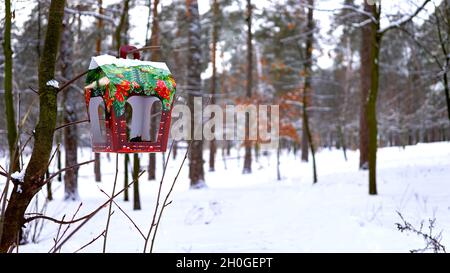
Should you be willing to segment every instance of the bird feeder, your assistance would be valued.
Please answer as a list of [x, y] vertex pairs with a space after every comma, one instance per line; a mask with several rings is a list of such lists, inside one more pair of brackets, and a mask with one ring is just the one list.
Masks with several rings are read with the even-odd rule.
[[[85, 93], [86, 102], [91, 128], [92, 147], [94, 152], [121, 153], [140, 153], [165, 152], [167, 147], [173, 102], [176, 89], [176, 84], [171, 73], [165, 63], [141, 61], [139, 52], [133, 51], [136, 47], [128, 46], [122, 46], [120, 50], [120, 58], [108, 55], [103, 55], [92, 58], [86, 80]], [[127, 54], [132, 50], [134, 59], [126, 59]], [[159, 121], [153, 124], [151, 122], [159, 119]], [[155, 111], [156, 107], [160, 111]]]

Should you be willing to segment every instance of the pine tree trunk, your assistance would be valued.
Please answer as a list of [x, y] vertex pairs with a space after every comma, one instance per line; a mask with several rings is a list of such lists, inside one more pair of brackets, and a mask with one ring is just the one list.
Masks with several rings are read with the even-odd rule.
[[[153, 4], [152, 15], [152, 30], [150, 40], [150, 46], [152, 46], [151, 55], [151, 61], [157, 62], [161, 60], [159, 55], [160, 49], [158, 48], [159, 44], [159, 29], [158, 10], [159, 0], [154, 0]], [[156, 156], [154, 152], [149, 154], [148, 179], [149, 180], [156, 180]], [[157, 122], [158, 122], [156, 115], [158, 111], [157, 111], [156, 107], [151, 107], [151, 124], [150, 133], [153, 139], [157, 132], [158, 126]]]
[[141, 210], [141, 206], [139, 188], [139, 180], [138, 175], [139, 177], [140, 167], [139, 156], [136, 152], [134, 155], [133, 164], [133, 181], [135, 181], [133, 184], [133, 210]]
[[[99, 17], [97, 23], [97, 30], [98, 32], [96, 42], [96, 54], [100, 56], [102, 49], [102, 39], [103, 21], [101, 17]], [[94, 171], [95, 177], [95, 181], [97, 182], [101, 182], [101, 158], [99, 153], [95, 153]], [[98, 2], [99, 14], [103, 15], [102, 0], [98, 0]]]
[[203, 140], [194, 140], [194, 133], [196, 126], [201, 126], [202, 120], [195, 120], [194, 111], [194, 99], [196, 94], [201, 94], [201, 43], [201, 32], [200, 19], [197, 0], [186, 0], [186, 15], [188, 26], [187, 77], [187, 84], [190, 90], [188, 101], [188, 105], [192, 113], [191, 122], [192, 133], [191, 146], [189, 156], [189, 175], [191, 188], [195, 189], [205, 187], [203, 163], [204, 165], [203, 154]]
[[128, 188], [129, 182], [129, 163], [130, 159], [129, 158], [129, 154], [125, 154], [124, 165], [124, 201], [129, 201], [129, 192]]
[[[367, 25], [361, 28], [362, 34], [360, 56], [361, 63], [360, 67], [361, 83], [360, 81], [361, 95], [360, 99], [359, 142], [360, 157], [359, 164], [359, 169], [368, 169], [369, 141], [369, 132], [367, 116], [367, 104], [369, 91], [371, 87], [371, 74], [372, 68], [371, 55], [372, 55], [371, 51], [373, 39], [372, 38], [372, 29], [370, 25]], [[365, 2], [364, 6], [364, 10], [370, 13], [372, 5], [366, 2]]]
[[[122, 43], [122, 32], [125, 27], [128, 14], [129, 4], [129, 0], [126, 0], [124, 4], [122, 13], [119, 22], [119, 24], [116, 29], [114, 35], [114, 42], [113, 44], [115, 47], [116, 52], [119, 54], [120, 47]], [[129, 155], [127, 154], [126, 153], [124, 160], [125, 169], [124, 170], [124, 184], [125, 182], [127, 186], [128, 184], [128, 178], [129, 174], [128, 171], [128, 166], [130, 159]], [[128, 189], [127, 187], [124, 193], [124, 200], [128, 202]], [[133, 188], [135, 187], [134, 185]]]
[[100, 159], [101, 161], [100, 153], [95, 153], [94, 169], [95, 179], [96, 182], [101, 182], [101, 166]]
[[[213, 5], [213, 17], [212, 40], [212, 44], [211, 57], [213, 72], [212, 70], [211, 89], [211, 99], [210, 103], [214, 105], [216, 103], [215, 92], [216, 94], [217, 75], [216, 58], [216, 54], [218, 35], [218, 24], [217, 19], [219, 15], [219, 3], [215, 0], [214, 0]], [[216, 146], [216, 142], [215, 138], [210, 141], [209, 158], [209, 171], [214, 173], [215, 169], [215, 162], [216, 150], [217, 150]], [[215, 127], [212, 132], [215, 133]], [[211, 114], [211, 118], [213, 118], [213, 114]]]
[[[247, 76], [246, 95], [249, 100], [252, 95], [252, 85], [253, 57], [252, 34], [252, 7], [251, 0], [247, 0], [247, 19], [246, 17], [247, 25]], [[249, 138], [250, 132], [250, 124], [249, 115], [247, 112], [245, 122], [245, 127], [244, 129], [248, 131], [246, 131], [244, 143], [245, 147], [244, 164], [243, 171], [244, 175], [252, 172], [252, 144]]]
[[[96, 54], [99, 55], [101, 54], [102, 48], [102, 36], [103, 24], [103, 20], [100, 16], [97, 21], [97, 30], [96, 49]], [[100, 15], [104, 15], [103, 14], [102, 0], [98, 0], [98, 11]]]
[[[73, 34], [70, 28], [69, 20], [69, 16], [66, 15], [60, 51], [61, 71], [62, 76], [66, 79], [70, 79], [74, 77], [72, 68], [73, 62]], [[63, 129], [64, 135], [65, 161], [65, 167], [77, 165], [78, 133], [77, 126], [67, 126]], [[77, 113], [77, 92], [73, 87], [68, 87], [68, 89], [63, 92], [63, 116], [64, 124], [72, 123], [78, 120]], [[74, 201], [79, 200], [77, 180], [78, 178], [78, 167], [67, 170], [64, 174], [64, 200], [69, 200]]]
[[347, 150], [345, 138], [342, 128], [342, 126], [338, 125], [337, 131], [338, 135], [339, 142], [342, 147], [343, 152], [345, 161], [347, 161], [347, 155], [346, 150]]
[[444, 22], [446, 26], [446, 40], [444, 35], [439, 35], [440, 42], [442, 51], [445, 56], [445, 65], [446, 71], [443, 71], [443, 75], [444, 91], [446, 99], [447, 111], [448, 117], [450, 121], [450, 95], [448, 75], [449, 74], [448, 69], [450, 66], [450, 41], [449, 43], [450, 35], [450, 0], [443, 0], [444, 9], [443, 14], [445, 14], [445, 18]]
[[[57, 166], [58, 172], [61, 171], [62, 167], [62, 158], [61, 152], [60, 148], [57, 152]], [[58, 182], [62, 182], [62, 173], [59, 173], [57, 178]], [[56, 142], [59, 143], [61, 143], [61, 141]], [[57, 134], [60, 135], [62, 134]], [[61, 137], [60, 138], [61, 140]]]
[[280, 163], [280, 155], [281, 149], [279, 145], [277, 148], [277, 180], [280, 181], [281, 181]]
[[[57, 88], [46, 84], [54, 78], [55, 66], [57, 53], [61, 35], [61, 30], [64, 13], [65, 0], [52, 0], [50, 5], [47, 30], [45, 38], [43, 54], [40, 60], [39, 67], [39, 99], [40, 103], [39, 112], [39, 120], [35, 130], [35, 141], [33, 151], [28, 165], [25, 174], [23, 183], [14, 185], [4, 216], [1, 231], [0, 252], [6, 252], [17, 240], [18, 235], [24, 220], [24, 214], [30, 202], [35, 195], [44, 185], [43, 180], [47, 167], [48, 162], [50, 158], [57, 115]], [[21, 186], [21, 191], [17, 189]]]
[[[301, 150], [301, 161], [304, 162], [308, 162], [309, 160], [309, 147], [308, 138], [307, 136], [305, 119], [303, 116], [302, 123], [302, 131]], [[306, 95], [305, 93], [303, 96], [303, 107], [306, 108], [307, 108], [307, 102], [305, 101]]]
[[[317, 175], [315, 155], [315, 149], [309, 122], [308, 106], [311, 100], [311, 82], [313, 59], [312, 59], [314, 36], [314, 23], [313, 18], [314, 4], [314, 0], [308, 0], [308, 5], [309, 5], [307, 17], [307, 34], [308, 32], [306, 43], [306, 52], [305, 56], [306, 58], [304, 66], [305, 78], [304, 86], [303, 91], [303, 99], [304, 103], [303, 108], [303, 120], [304, 130], [303, 130], [306, 134], [308, 144], [311, 151], [313, 163], [313, 183], [317, 183]], [[302, 158], [303, 156], [303, 150], [302, 152]]]
[[[52, 201], [53, 199], [52, 185], [51, 181], [49, 181], [46, 186], [47, 192], [47, 199], [48, 201]], [[50, 175], [48, 169], [47, 169], [46, 173], [45, 178], [48, 179]]]
[[370, 8], [372, 13], [377, 22], [371, 24], [371, 52], [370, 56], [371, 72], [370, 76], [371, 80], [369, 95], [367, 102], [367, 119], [369, 131], [369, 153], [368, 157], [369, 169], [369, 195], [377, 195], [376, 176], [376, 170], [377, 140], [377, 127], [376, 106], [379, 83], [379, 54], [382, 36], [378, 32], [380, 28], [379, 22], [380, 16], [379, 5], [374, 5]]
[[114, 47], [117, 51], [117, 54], [119, 54], [119, 50], [122, 42], [122, 32], [124, 29], [128, 15], [129, 5], [129, 0], [126, 0], [124, 3], [123, 9], [121, 15], [118, 26], [117, 27], [114, 34]]
[[[155, 180], [156, 178], [156, 157], [155, 153], [150, 153], [149, 156], [148, 174], [148, 180]], [[152, 132], [152, 129], [151, 130]]]
[[177, 156], [177, 152], [178, 148], [177, 142], [176, 141], [173, 145], [173, 149], [172, 154], [174, 160], [175, 160]]
[[16, 126], [14, 106], [13, 97], [13, 81], [13, 64], [11, 44], [11, 0], [5, 0], [5, 27], [4, 31], [3, 48], [5, 58], [4, 65], [4, 93], [5, 113], [7, 125], [7, 135], [9, 148], [10, 164], [10, 168], [12, 172], [18, 171], [20, 167], [19, 164], [19, 156], [14, 154], [16, 150], [17, 144], [17, 130]]

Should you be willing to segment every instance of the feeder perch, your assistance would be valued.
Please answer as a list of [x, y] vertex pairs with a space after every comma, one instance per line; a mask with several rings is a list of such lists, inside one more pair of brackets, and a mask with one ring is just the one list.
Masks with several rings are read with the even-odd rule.
[[[137, 48], [130, 46], [121, 46], [120, 51], [120, 58], [108, 55], [103, 55], [92, 58], [86, 80], [85, 93], [86, 102], [91, 128], [92, 147], [94, 152], [121, 153], [140, 153], [165, 152], [167, 147], [174, 96], [176, 91], [176, 84], [171, 73], [165, 63], [140, 61], [140, 54], [136, 51], [132, 52], [134, 59], [126, 59], [127, 54]], [[151, 113], [154, 106], [158, 110], [152, 119]], [[155, 124], [151, 122], [160, 119]], [[151, 131], [157, 132], [152, 136]], [[155, 125], [155, 130], [150, 130]]]

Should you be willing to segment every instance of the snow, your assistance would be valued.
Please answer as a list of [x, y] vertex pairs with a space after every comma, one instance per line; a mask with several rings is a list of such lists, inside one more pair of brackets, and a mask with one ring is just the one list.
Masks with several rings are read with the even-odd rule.
[[23, 169], [19, 172], [17, 172], [17, 171], [12, 174], [11, 173], [11, 178], [21, 182], [23, 182], [23, 181], [25, 174], [25, 170], [27, 169]]
[[97, 68], [97, 67], [109, 64], [114, 64], [118, 66], [125, 67], [144, 65], [148, 65], [161, 69], [168, 71], [170, 71], [169, 70], [166, 64], [161, 62], [139, 61], [141, 60], [129, 59], [117, 58], [113, 56], [106, 54], [98, 56], [92, 58], [89, 66], [89, 70], [91, 70]]
[[[238, 159], [236, 150], [225, 163], [219, 151], [217, 157], [215, 173], [208, 172], [205, 163], [205, 180], [207, 187], [199, 190], [189, 189], [187, 160], [169, 201], [174, 201], [165, 209], [155, 242], [154, 252], [396, 252], [407, 252], [424, 246], [423, 240], [418, 236], [397, 231], [395, 224], [401, 222], [397, 211], [415, 226], [419, 226], [421, 221], [437, 218], [435, 234], [443, 230], [443, 244], [450, 247], [450, 186], [450, 142], [444, 143], [420, 144], [404, 148], [394, 147], [380, 149], [378, 153], [378, 196], [368, 196], [368, 172], [358, 170], [359, 152], [348, 151], [348, 162], [344, 160], [342, 151], [323, 149], [317, 155], [319, 182], [313, 186], [311, 163], [301, 163], [300, 158], [284, 152], [281, 157], [282, 181], [276, 181], [276, 153], [272, 152], [267, 156], [260, 156], [258, 162], [253, 164], [253, 174], [242, 176], [243, 148]], [[81, 166], [79, 178], [80, 202], [63, 202], [64, 193], [62, 184], [54, 180], [53, 185], [55, 201], [48, 203], [45, 214], [59, 219], [66, 213], [66, 219], [70, 219], [82, 201], [82, 206], [76, 217], [81, 217], [101, 205], [107, 198], [100, 189], [111, 195], [113, 183], [115, 154], [111, 154], [110, 161], [102, 154], [103, 183], [94, 182], [92, 165]], [[144, 241], [133, 225], [117, 207], [113, 206], [107, 248], [107, 252], [143, 252]], [[152, 219], [159, 180], [147, 181], [147, 174], [143, 174], [140, 183], [142, 211], [132, 211], [132, 202], [124, 202], [122, 196], [116, 201], [136, 223], [146, 235]], [[100, 234], [106, 226], [107, 207], [101, 211], [63, 246], [62, 252], [74, 252]], [[58, 228], [57, 224], [46, 222], [38, 243], [20, 246], [19, 252], [47, 252], [54, 244], [53, 239]], [[183, 158], [184, 150], [180, 150], [177, 160], [170, 159], [163, 196], [167, 191]], [[101, 238], [80, 252], [101, 252], [103, 242]], [[119, 176], [116, 192], [123, 187], [123, 155], [120, 155]], [[79, 158], [86, 160], [94, 157], [88, 148], [79, 151]], [[156, 166], [160, 167], [162, 155], [158, 153]], [[144, 169], [148, 159], [146, 155], [141, 157]], [[159, 179], [162, 171], [158, 169], [157, 174]], [[129, 197], [132, 201], [132, 189]], [[205, 160], [208, 154], [205, 150]]]
[[51, 86], [57, 89], [59, 88], [59, 82], [53, 79], [49, 81], [45, 84], [48, 86]]

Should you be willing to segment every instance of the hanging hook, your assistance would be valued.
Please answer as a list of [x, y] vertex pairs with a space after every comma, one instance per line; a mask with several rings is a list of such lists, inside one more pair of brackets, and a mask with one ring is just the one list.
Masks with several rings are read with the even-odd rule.
[[120, 48], [120, 58], [126, 59], [128, 54], [132, 53], [134, 59], [140, 59], [140, 55], [139, 51], [136, 50], [137, 48], [133, 46], [129, 45], [122, 45]]

